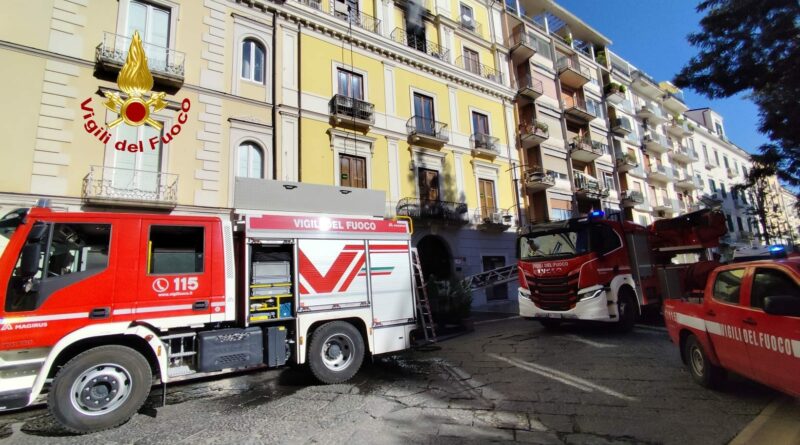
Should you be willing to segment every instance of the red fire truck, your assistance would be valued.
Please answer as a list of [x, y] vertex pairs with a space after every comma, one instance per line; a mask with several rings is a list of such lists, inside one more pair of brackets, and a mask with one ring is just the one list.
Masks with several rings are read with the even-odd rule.
[[677, 254], [707, 255], [707, 250], [718, 245], [720, 236], [726, 233], [724, 216], [717, 210], [705, 209], [671, 219], [660, 220], [648, 227], [629, 222], [605, 219], [602, 211], [591, 212], [587, 217], [532, 225], [519, 237], [518, 252], [519, 282], [519, 308], [521, 317], [537, 319], [547, 328], [555, 328], [564, 320], [589, 320], [616, 323], [620, 330], [630, 330], [645, 307], [658, 306], [665, 297], [680, 286], [681, 271], [688, 266], [671, 263]]
[[[683, 298], [666, 300], [664, 310], [667, 325], [672, 341], [680, 347], [681, 356], [695, 381], [704, 386], [713, 387], [722, 380], [727, 369], [800, 398], [800, 286], [800, 257], [782, 259], [754, 261], [707, 267], [696, 266], [698, 276], [695, 281], [701, 285], [694, 289], [688, 289]], [[774, 252], [782, 251], [777, 247]]]
[[[83, 433], [110, 428], [127, 421], [145, 401], [152, 384], [252, 367], [273, 367], [291, 363], [307, 363], [315, 376], [324, 383], [346, 382], [358, 371], [365, 354], [382, 354], [409, 348], [415, 313], [408, 223], [376, 217], [285, 212], [238, 211], [229, 216], [203, 216], [101, 212], [57, 212], [38, 207], [14, 211], [0, 222], [0, 227], [8, 242], [0, 260], [0, 286], [6, 291], [0, 312], [0, 411], [28, 406], [47, 391], [47, 402], [54, 417], [70, 431]], [[289, 184], [292, 195], [283, 202], [326, 199], [319, 185]], [[331, 202], [342, 195], [338, 189], [331, 191]], [[303, 198], [304, 187], [315, 196]]]

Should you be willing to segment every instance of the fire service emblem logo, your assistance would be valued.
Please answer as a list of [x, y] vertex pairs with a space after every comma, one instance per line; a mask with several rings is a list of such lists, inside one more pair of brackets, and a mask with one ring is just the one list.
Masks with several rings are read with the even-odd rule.
[[[94, 120], [95, 114], [91, 105], [92, 97], [87, 98], [80, 107], [84, 111], [84, 130], [104, 143], [108, 143], [111, 135], [110, 130], [122, 123], [136, 127], [147, 125], [158, 131], [163, 129], [162, 123], [153, 119], [152, 114], [160, 112], [167, 107], [166, 92], [153, 92], [147, 95], [153, 87], [154, 82], [152, 74], [149, 69], [146, 55], [139, 32], [135, 31], [132, 38], [126, 60], [119, 73], [117, 83], [120, 89], [128, 98], [121, 97], [118, 92], [104, 92], [106, 99], [103, 106], [118, 116], [103, 128]], [[178, 122], [161, 136], [151, 137], [146, 142], [120, 140], [115, 143], [115, 149], [120, 151], [141, 152], [147, 143], [150, 149], [155, 149], [159, 142], [167, 144], [180, 133], [182, 124], [186, 122], [191, 103], [188, 98], [182, 100], [178, 117]]]

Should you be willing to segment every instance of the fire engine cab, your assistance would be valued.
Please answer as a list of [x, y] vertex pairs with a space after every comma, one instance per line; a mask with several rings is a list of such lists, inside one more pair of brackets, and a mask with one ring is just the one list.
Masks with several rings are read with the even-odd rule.
[[[290, 362], [308, 365], [315, 376], [324, 383], [346, 382], [357, 372], [366, 354], [381, 354], [407, 349], [416, 321], [408, 223], [376, 217], [384, 213], [385, 199], [381, 192], [272, 181], [266, 198], [249, 191], [251, 208], [217, 216], [102, 212], [58, 212], [39, 207], [14, 211], [0, 221], [0, 229], [8, 241], [0, 259], [0, 288], [6, 292], [0, 306], [0, 411], [31, 405], [45, 392], [52, 415], [70, 431], [82, 433], [111, 428], [128, 420], [144, 402], [153, 384], [253, 367], [276, 367]], [[335, 211], [354, 207], [365, 213], [360, 216]], [[319, 209], [327, 213], [297, 212], [304, 207]]]
[[690, 289], [680, 298], [666, 300], [664, 310], [666, 322], [672, 342], [680, 346], [681, 356], [694, 380], [704, 386], [713, 387], [721, 381], [727, 370], [747, 377], [796, 397], [800, 397], [800, 287], [800, 256], [782, 259], [739, 262], [706, 269], [707, 279], [698, 276], [697, 283], [704, 283], [697, 289]]

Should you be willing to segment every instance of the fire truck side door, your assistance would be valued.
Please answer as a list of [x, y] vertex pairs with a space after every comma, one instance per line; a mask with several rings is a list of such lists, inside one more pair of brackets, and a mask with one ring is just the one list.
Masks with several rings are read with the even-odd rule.
[[752, 334], [746, 345], [753, 371], [758, 379], [769, 385], [787, 390], [795, 395], [800, 394], [800, 321], [800, 317], [766, 314], [763, 309], [765, 298], [771, 296], [792, 296], [800, 299], [800, 286], [796, 277], [776, 265], [753, 267], [752, 285], [748, 289], [748, 304], [742, 320], [747, 328]]
[[138, 300], [136, 305], [137, 319], [152, 318], [199, 316], [208, 316], [210, 320], [193, 319], [191, 323], [210, 322], [212, 285], [211, 260], [213, 253], [211, 240], [212, 224], [190, 220], [171, 220], [167, 222], [156, 220], [143, 220], [140, 247], [140, 266]]
[[746, 318], [747, 308], [742, 307], [742, 289], [746, 268], [727, 268], [718, 272], [713, 278], [713, 282], [709, 284], [711, 292], [710, 298], [706, 298], [705, 313], [703, 314], [714, 350], [723, 367], [744, 375], [751, 376], [752, 372], [750, 367], [745, 344], [740, 335], [743, 324], [742, 320]]

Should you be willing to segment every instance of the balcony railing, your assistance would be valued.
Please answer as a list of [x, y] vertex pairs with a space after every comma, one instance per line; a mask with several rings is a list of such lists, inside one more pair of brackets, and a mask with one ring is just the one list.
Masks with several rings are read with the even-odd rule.
[[566, 97], [561, 101], [564, 112], [570, 116], [574, 117], [586, 122], [590, 121], [596, 117], [596, 116], [593, 112], [588, 110], [586, 101], [583, 98], [575, 96], [577, 97]]
[[482, 64], [472, 59], [466, 58], [462, 55], [455, 59], [455, 65], [467, 71], [484, 78], [497, 83], [503, 83], [502, 73], [499, 71], [487, 65]]
[[403, 198], [398, 202], [395, 213], [399, 216], [407, 216], [419, 220], [431, 220], [447, 222], [459, 224], [464, 224], [469, 222], [468, 213], [468, 208], [466, 203], [444, 201], [415, 198]]
[[335, 94], [329, 102], [329, 114], [340, 122], [350, 122], [356, 125], [370, 125], [374, 124], [374, 105], [371, 103], [343, 95]]
[[570, 144], [570, 154], [572, 159], [584, 162], [590, 162], [605, 154], [607, 145], [592, 140], [587, 136], [581, 137], [583, 138], [575, 137]]
[[633, 129], [629, 119], [625, 117], [619, 117], [613, 120], [612, 127], [612, 131], [618, 134], [626, 135], [632, 133]]
[[509, 39], [508, 45], [511, 51], [512, 57], [517, 62], [529, 59], [531, 57], [537, 52], [537, 45], [534, 37], [524, 30], [524, 26], [512, 34]]
[[475, 210], [473, 216], [473, 220], [480, 230], [491, 231], [504, 231], [512, 225], [514, 218], [513, 214], [507, 210], [487, 207], [483, 207]]
[[90, 166], [90, 172], [83, 178], [82, 193], [82, 198], [91, 204], [106, 205], [118, 205], [153, 208], [174, 208], [177, 203], [177, 197], [178, 175], [166, 173], [101, 166]]
[[683, 145], [676, 145], [672, 152], [673, 158], [681, 162], [693, 162], [698, 160], [698, 155], [694, 149]]
[[381, 21], [372, 16], [357, 10], [355, 11], [349, 11], [346, 9], [338, 9], [341, 3], [332, 1], [328, 3], [335, 5], [331, 7], [330, 14], [337, 18], [345, 21], [352, 25], [366, 30], [373, 33], [379, 33]]
[[589, 199], [599, 199], [608, 197], [609, 193], [609, 189], [603, 185], [600, 181], [595, 178], [577, 171], [575, 171], [573, 175], [573, 179], [577, 195]]
[[615, 153], [616, 163], [617, 167], [620, 172], [626, 172], [635, 168], [638, 166], [638, 162], [634, 154], [617, 152]]
[[661, 109], [657, 105], [645, 102], [636, 110], [636, 116], [642, 119], [650, 120], [655, 124], [661, 123], [666, 121], [666, 118]]
[[481, 24], [477, 22], [473, 17], [466, 21], [464, 17], [462, 17], [459, 23], [460, 28], [476, 34], [482, 37], [482, 28]]
[[582, 65], [575, 59], [567, 57], [560, 57], [557, 62], [557, 68], [561, 81], [567, 85], [575, 88], [579, 88], [591, 80], [591, 73], [590, 69]]
[[620, 200], [621, 200], [624, 206], [633, 206], [643, 204], [645, 200], [643, 195], [641, 192], [634, 190], [623, 190], [620, 196]]
[[[171, 86], [179, 87], [183, 84], [185, 72], [185, 54], [182, 52], [148, 43], [142, 43], [147, 59], [148, 68], [156, 80]], [[102, 42], [96, 47], [96, 62], [107, 69], [120, 69], [126, 61], [132, 38], [104, 31]]]
[[535, 100], [543, 94], [543, 85], [541, 81], [532, 77], [529, 73], [517, 79], [517, 89], [519, 94]]
[[524, 172], [524, 182], [529, 192], [535, 192], [547, 189], [555, 185], [555, 175], [553, 172], [544, 170], [542, 167], [534, 166]]
[[735, 178], [737, 176], [737, 172], [732, 168], [728, 167], [729, 168], [726, 168], [728, 178], [731, 179]]
[[529, 148], [539, 144], [549, 138], [548, 125], [545, 123], [533, 119], [525, 122], [520, 122], [518, 126], [521, 141], [524, 148]]
[[470, 141], [474, 152], [477, 152], [496, 156], [500, 154], [499, 146], [499, 138], [481, 133], [475, 133], [470, 136]]
[[416, 140], [425, 139], [431, 142], [439, 143], [443, 144], [449, 142], [449, 131], [446, 123], [441, 122], [431, 119], [419, 116], [413, 116], [408, 120], [406, 125], [408, 135]]
[[649, 168], [647, 173], [649, 178], [661, 181], [669, 181], [671, 178], [671, 171], [668, 171], [664, 165], [651, 164]]
[[449, 50], [433, 42], [427, 40], [416, 35], [407, 33], [403, 28], [397, 28], [390, 34], [390, 38], [394, 41], [412, 48], [445, 62], [449, 62]]
[[652, 133], [645, 135], [645, 141], [646, 147], [654, 152], [659, 153], [664, 153], [668, 152], [671, 148], [670, 144], [665, 136], [659, 133], [650, 132]]

